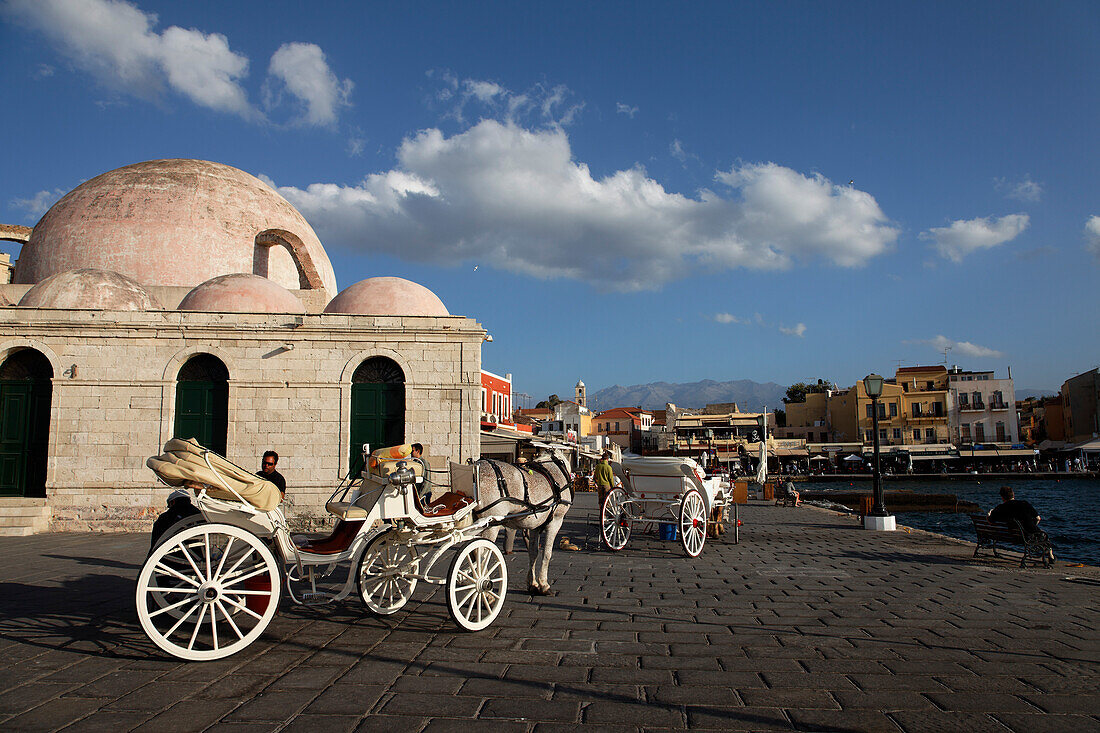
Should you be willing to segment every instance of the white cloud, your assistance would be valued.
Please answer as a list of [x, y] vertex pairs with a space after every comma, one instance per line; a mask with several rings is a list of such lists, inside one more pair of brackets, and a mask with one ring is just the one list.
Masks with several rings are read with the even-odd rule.
[[55, 69], [53, 66], [46, 64], [39, 64], [32, 76], [36, 79], [41, 79], [51, 77], [55, 74]]
[[619, 101], [616, 105], [616, 113], [621, 114], [633, 119], [639, 110], [638, 106], [629, 106]]
[[329, 67], [322, 49], [315, 44], [296, 42], [283, 44], [272, 56], [269, 67], [269, 75], [281, 83], [305, 108], [299, 120], [301, 124], [320, 126], [332, 125], [337, 120], [339, 107], [348, 106], [353, 84], [349, 79], [340, 80]]
[[937, 335], [934, 339], [918, 340], [909, 343], [925, 344], [934, 347], [936, 351], [942, 352], [946, 349], [950, 349], [956, 353], [965, 356], [979, 358], [999, 358], [1005, 356], [1002, 352], [967, 341], [956, 341], [949, 339], [942, 335]]
[[1100, 261], [1100, 216], [1092, 216], [1086, 221], [1085, 230], [1087, 242], [1086, 248]]
[[1041, 198], [1043, 191], [1043, 185], [1032, 180], [1030, 175], [1026, 175], [1021, 181], [1014, 183], [1008, 181], [1004, 178], [995, 178], [994, 182], [996, 190], [1004, 193], [1006, 197], [1022, 201], [1031, 202], [1038, 202]]
[[248, 58], [230, 50], [227, 39], [219, 34], [206, 34], [194, 29], [188, 30], [173, 26], [159, 34], [153, 31], [158, 17], [122, 0], [10, 0], [4, 8], [7, 14], [50, 38], [60, 51], [110, 89], [148, 99], [158, 98], [166, 85], [201, 106], [250, 118], [256, 117], [238, 80], [247, 75]]
[[560, 125], [534, 131], [509, 122], [486, 120], [450, 138], [437, 129], [424, 130], [400, 144], [395, 169], [368, 175], [355, 187], [326, 183], [278, 188], [311, 222], [328, 244], [397, 256], [408, 260], [452, 264], [470, 260], [537, 277], [578, 279], [606, 289], [628, 291], [654, 288], [698, 269], [717, 271], [739, 268], [774, 269], [789, 267], [795, 260], [823, 259], [843, 266], [855, 266], [884, 251], [898, 236], [871, 195], [769, 163], [743, 166], [718, 175], [733, 191], [727, 198], [706, 190], [697, 199], [669, 192], [637, 166], [595, 179], [586, 164], [574, 160], [567, 135]]
[[16, 208], [23, 209], [32, 215], [40, 217], [42, 215], [65, 194], [64, 190], [57, 188], [52, 191], [46, 190], [39, 191], [29, 198], [16, 198], [11, 201], [11, 205]]
[[800, 322], [795, 327], [788, 327], [780, 326], [779, 330], [782, 334], [790, 336], [795, 336], [800, 338], [804, 337], [807, 328], [805, 324]]
[[750, 320], [746, 318], [742, 318], [726, 312], [719, 312], [714, 315], [714, 320], [719, 323], [726, 324], [746, 324], [750, 323]]
[[682, 142], [678, 139], [674, 139], [669, 148], [670, 155], [682, 163], [685, 162], [688, 157], [684, 149]]
[[443, 116], [463, 125], [467, 123], [468, 107], [474, 107], [476, 114], [470, 116], [496, 119], [515, 124], [547, 124], [565, 127], [571, 124], [585, 104], [573, 101], [571, 91], [563, 85], [551, 87], [538, 84], [523, 92], [514, 92], [493, 81], [470, 79], [461, 80], [449, 71], [430, 71], [426, 75], [431, 79], [437, 79], [441, 86], [431, 95], [431, 100], [448, 106]]
[[991, 217], [953, 221], [949, 227], [933, 228], [921, 234], [919, 238], [933, 241], [937, 250], [942, 256], [955, 262], [961, 262], [964, 257], [978, 250], [992, 248], [1014, 239], [1029, 227], [1029, 217], [1025, 214], [1014, 214], [995, 219]]

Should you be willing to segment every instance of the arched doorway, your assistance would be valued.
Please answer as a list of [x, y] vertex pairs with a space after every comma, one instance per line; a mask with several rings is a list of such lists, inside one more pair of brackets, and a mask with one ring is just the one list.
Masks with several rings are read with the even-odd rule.
[[53, 369], [47, 358], [35, 349], [22, 349], [9, 356], [0, 367], [0, 495], [9, 496], [44, 497], [48, 448]]
[[384, 357], [372, 357], [363, 362], [354, 373], [352, 379], [350, 422], [350, 454], [349, 467], [354, 477], [362, 470], [362, 445], [366, 443], [373, 449], [402, 444], [405, 439], [405, 376], [399, 365], [392, 360]]
[[204, 446], [224, 456], [227, 445], [228, 411], [228, 384], [229, 374], [225, 365], [217, 358], [209, 354], [199, 354], [190, 358], [180, 370], [177, 381], [175, 426], [173, 436], [184, 439], [195, 438]]

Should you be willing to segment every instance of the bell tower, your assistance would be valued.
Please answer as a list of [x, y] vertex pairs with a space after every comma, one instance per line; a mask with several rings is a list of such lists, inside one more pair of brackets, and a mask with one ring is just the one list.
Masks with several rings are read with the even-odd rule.
[[575, 387], [575, 401], [582, 407], [587, 407], [586, 402], [586, 388], [584, 382], [579, 380]]

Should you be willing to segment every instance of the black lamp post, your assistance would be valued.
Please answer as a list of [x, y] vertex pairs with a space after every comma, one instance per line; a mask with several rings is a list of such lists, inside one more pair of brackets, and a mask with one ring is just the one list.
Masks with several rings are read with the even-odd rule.
[[873, 373], [865, 377], [863, 381], [866, 393], [871, 400], [872, 408], [873, 440], [873, 504], [870, 516], [879, 517], [888, 516], [884, 504], [884, 496], [882, 487], [879, 461], [880, 453], [880, 447], [877, 404], [883, 390], [884, 380], [882, 376]]

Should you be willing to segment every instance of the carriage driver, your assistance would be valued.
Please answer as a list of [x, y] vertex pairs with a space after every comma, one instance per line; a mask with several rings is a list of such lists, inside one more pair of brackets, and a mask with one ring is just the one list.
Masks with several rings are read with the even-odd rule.
[[611, 453], [605, 450], [601, 457], [601, 461], [596, 467], [594, 473], [594, 478], [597, 488], [599, 507], [602, 507], [607, 494], [611, 491], [614, 483], [614, 475], [610, 463]]

